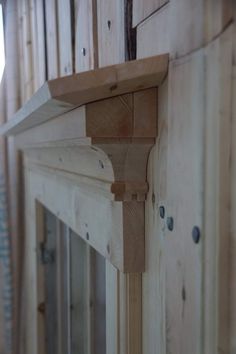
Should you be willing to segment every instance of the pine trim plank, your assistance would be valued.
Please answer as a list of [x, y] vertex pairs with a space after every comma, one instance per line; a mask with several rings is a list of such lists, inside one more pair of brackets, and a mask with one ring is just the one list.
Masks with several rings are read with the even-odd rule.
[[75, 71], [80, 72], [97, 68], [98, 64], [97, 31], [97, 15], [96, 0], [75, 0], [75, 50]]
[[[46, 349], [45, 316], [45, 282], [44, 267], [39, 261], [39, 254], [36, 254], [37, 270], [37, 344], [38, 354], [45, 354]], [[36, 207], [36, 226], [36, 239], [37, 247], [41, 243], [45, 243], [45, 231], [44, 208], [40, 203], [36, 202], [35, 209]]]
[[72, 11], [71, 7], [72, 3], [70, 0], [57, 0], [58, 26], [57, 30], [58, 32], [58, 44], [59, 66], [59, 72], [60, 76], [70, 75], [73, 73], [72, 50], [72, 22], [71, 24], [72, 16]]
[[168, 0], [147, 0], [149, 1], [141, 0], [133, 0], [133, 27], [136, 27], [139, 23], [143, 21], [156, 11], [170, 1]]
[[59, 75], [59, 56], [58, 49], [59, 51], [58, 44], [58, 26], [57, 9], [57, 5], [56, 0], [48, 0], [50, 1], [45, 1], [45, 13], [46, 19], [45, 17], [46, 25], [46, 61], [48, 78], [49, 80], [57, 78]]
[[97, 0], [97, 12], [98, 44], [99, 48], [98, 53], [98, 61], [99, 67], [103, 67], [109, 65], [125, 62], [125, 16], [124, 1], [108, 0], [110, 1], [102, 0]]
[[159, 56], [133, 61], [73, 75], [49, 81], [41, 88], [37, 92], [13, 117], [11, 120], [0, 129], [0, 134], [10, 135], [14, 135], [26, 129], [29, 129], [63, 113], [67, 112], [77, 107], [94, 101], [112, 97], [157, 86], [162, 83], [167, 73], [168, 67], [168, 54], [164, 54]]

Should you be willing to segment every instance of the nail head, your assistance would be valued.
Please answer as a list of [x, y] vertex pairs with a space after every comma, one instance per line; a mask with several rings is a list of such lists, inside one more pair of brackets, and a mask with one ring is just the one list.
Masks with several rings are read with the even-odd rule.
[[195, 244], [199, 243], [201, 235], [200, 230], [198, 226], [194, 226], [192, 230], [192, 236], [194, 243], [197, 243]]
[[173, 231], [174, 225], [174, 221], [173, 217], [168, 217], [167, 220], [167, 226], [169, 231]]
[[165, 215], [165, 207], [164, 206], [160, 206], [159, 209], [159, 213], [161, 218], [164, 219]]

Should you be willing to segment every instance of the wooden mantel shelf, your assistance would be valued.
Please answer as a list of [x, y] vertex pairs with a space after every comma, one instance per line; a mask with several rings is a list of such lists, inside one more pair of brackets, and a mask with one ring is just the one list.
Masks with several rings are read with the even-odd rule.
[[14, 135], [25, 130], [33, 127], [82, 105], [92, 102], [112, 97], [153, 87], [157, 87], [163, 80], [167, 73], [168, 65], [168, 54], [157, 56], [144, 59], [133, 61], [76, 74], [52, 80], [45, 83], [19, 111], [15, 115], [12, 119], [0, 128], [0, 134], [9, 135]]
[[44, 205], [60, 218], [94, 248], [119, 269], [125, 272], [144, 272], [145, 237], [144, 204], [148, 190], [147, 175], [148, 156], [157, 136], [157, 89], [167, 75], [168, 65], [168, 54], [149, 58], [125, 63], [60, 78], [47, 82], [15, 115], [12, 119], [0, 128], [0, 133], [15, 137], [16, 146], [23, 151], [25, 178], [25, 187], [36, 201]]

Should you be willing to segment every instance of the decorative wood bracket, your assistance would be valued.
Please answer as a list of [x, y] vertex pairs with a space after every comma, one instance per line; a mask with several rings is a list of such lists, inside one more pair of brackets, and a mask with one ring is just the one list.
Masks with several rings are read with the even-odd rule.
[[[139, 272], [144, 270], [144, 202], [148, 188], [146, 176], [147, 164], [150, 149], [154, 145], [157, 134], [157, 88], [162, 82], [167, 74], [168, 64], [168, 54], [112, 66], [49, 81], [21, 108], [9, 122], [0, 128], [0, 134], [14, 135], [18, 147], [24, 151], [24, 159], [26, 168], [32, 169], [38, 173], [45, 173], [54, 177], [57, 175], [85, 189], [90, 189], [114, 202], [121, 203], [122, 217], [114, 216], [114, 227], [122, 231], [120, 236], [114, 236], [107, 234], [104, 245], [100, 247], [97, 239], [90, 238], [89, 243], [113, 263], [118, 268], [126, 272]], [[77, 232], [86, 240], [86, 234], [80, 226], [89, 223], [82, 216]], [[96, 231], [96, 215], [89, 221]], [[105, 224], [107, 215], [103, 215]], [[56, 207], [52, 212], [58, 213]], [[63, 220], [63, 211], [60, 215]], [[98, 214], [103, 211], [96, 210]], [[47, 199], [46, 204], [51, 202]], [[51, 209], [55, 208], [50, 204]]]

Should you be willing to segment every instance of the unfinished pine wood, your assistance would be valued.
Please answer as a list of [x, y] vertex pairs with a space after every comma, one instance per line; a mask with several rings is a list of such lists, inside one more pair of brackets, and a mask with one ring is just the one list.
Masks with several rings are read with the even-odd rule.
[[[3, 191], [7, 195], [8, 203], [8, 208], [4, 218], [4, 227], [10, 227], [9, 241], [11, 246], [11, 256], [9, 256], [10, 263], [4, 268], [7, 274], [11, 273], [12, 279], [11, 285], [15, 290], [11, 296], [13, 305], [9, 305], [10, 299], [9, 300], [10, 293], [6, 297], [6, 308], [9, 310], [8, 319], [5, 319], [5, 330], [7, 350], [11, 351], [18, 347], [20, 340], [20, 332], [18, 320], [20, 315], [20, 307], [19, 305], [21, 292], [20, 287], [21, 282], [20, 279], [22, 268], [22, 259], [19, 255], [22, 249], [19, 243], [22, 233], [22, 226], [19, 224], [22, 217], [18, 208], [18, 198], [20, 179], [18, 166], [19, 160], [19, 155], [15, 149], [14, 138], [4, 142], [1, 148], [1, 157], [5, 163], [2, 164], [4, 180], [8, 181]], [[19, 31], [18, 14], [18, 8], [19, 4], [10, 0], [5, 4], [4, 9], [5, 51], [7, 58], [4, 73], [5, 78], [4, 87], [5, 103], [1, 102], [1, 106], [5, 107], [4, 116], [1, 117], [5, 121], [9, 120], [19, 107], [20, 101], [20, 71], [24, 66], [20, 68], [19, 49], [18, 35]], [[7, 277], [7, 285], [9, 285], [9, 277]], [[12, 333], [14, 333], [14, 344], [13, 341]]]
[[34, 78], [35, 76], [35, 88], [36, 90], [40, 88], [44, 83], [46, 80], [46, 54], [45, 50], [46, 48], [45, 44], [46, 40], [46, 35], [44, 25], [44, 4], [43, 0], [38, 0], [36, 1], [35, 2], [35, 15], [34, 19], [35, 23], [34, 23], [36, 35], [36, 50], [35, 61], [34, 65], [35, 71]]
[[96, 68], [98, 64], [98, 58], [97, 35], [97, 9], [95, 0], [76, 0], [75, 3], [75, 71], [78, 72], [89, 70]]
[[[231, 158], [230, 148], [232, 100], [231, 84], [232, 72], [232, 51], [233, 29], [231, 25], [226, 31], [208, 46], [205, 50], [207, 71], [206, 72], [206, 101], [205, 142], [206, 146], [204, 184], [205, 192], [204, 206], [205, 214], [205, 227], [204, 234], [207, 235], [204, 245], [205, 247], [204, 270], [205, 277], [204, 282], [205, 328], [207, 339], [205, 342], [205, 352], [216, 351], [218, 347], [224, 352], [229, 352], [229, 293], [231, 285], [229, 281], [229, 258], [230, 242], [229, 244], [230, 230], [229, 208], [230, 202], [230, 180]], [[208, 286], [211, 281], [211, 287]]]
[[22, 103], [24, 103], [30, 98], [34, 91], [34, 85], [33, 78], [34, 80], [33, 69], [33, 64], [32, 41], [32, 37], [30, 17], [30, 3], [26, 0], [21, 0], [18, 5], [18, 9], [20, 25], [20, 31], [21, 35], [19, 38], [21, 42], [22, 67], [21, 76], [21, 80], [22, 86], [21, 84]]
[[[232, 99], [232, 117], [231, 140], [231, 152], [232, 156], [231, 183], [230, 187], [231, 191], [231, 199], [230, 222], [231, 229], [230, 240], [230, 271], [229, 275], [230, 293], [230, 305], [229, 323], [230, 327], [229, 338], [229, 353], [232, 354], [236, 351], [236, 339], [234, 335], [235, 330], [236, 326], [236, 310], [235, 305], [236, 289], [236, 285], [234, 281], [235, 276], [236, 272], [236, 252], [235, 254], [236, 246], [236, 237], [235, 239], [236, 231], [236, 222], [234, 217], [236, 209], [236, 191], [235, 176], [236, 172], [235, 145], [236, 141], [234, 137], [236, 133], [236, 101]], [[236, 30], [234, 22], [233, 29], [233, 57], [232, 80], [232, 97], [235, 97], [236, 91], [236, 70], [235, 65], [236, 51], [235, 32]], [[234, 12], [236, 13], [236, 6]]]
[[[202, 311], [203, 307], [202, 288], [203, 261], [201, 257], [203, 250], [204, 237], [202, 207], [203, 209], [203, 194], [202, 190], [203, 176], [204, 103], [203, 99], [204, 75], [204, 51], [200, 50], [193, 55], [178, 62], [173, 62], [170, 66], [170, 79], [168, 129], [167, 170], [167, 184], [166, 217], [173, 217], [174, 223], [174, 228], [172, 232], [168, 230], [165, 218], [165, 231], [164, 250], [166, 277], [165, 282], [166, 320], [166, 352], [185, 353], [202, 353], [203, 340], [202, 333]], [[194, 244], [191, 233], [195, 225], [199, 227], [202, 237], [200, 244]], [[182, 103], [188, 101], [188, 106]]]
[[[124, 206], [122, 202], [113, 202], [99, 194], [95, 194], [94, 191], [87, 191], [64, 178], [55, 175], [51, 179], [51, 172], [41, 171], [37, 168], [37, 173], [30, 168], [30, 174], [34, 181], [35, 194], [32, 195], [33, 199], [37, 199], [64, 222], [69, 226], [101, 254], [118, 268], [126, 272], [131, 271], [143, 271], [144, 261], [143, 257], [144, 245], [143, 221], [142, 217], [143, 211], [143, 202], [138, 202], [134, 204], [127, 202]], [[132, 218], [136, 213], [139, 219]], [[60, 203], [60, 197], [64, 200], [63, 204]], [[109, 220], [105, 224], [104, 220]], [[93, 217], [96, 213], [96, 218]]]
[[72, 59], [73, 61], [72, 44], [72, 22], [71, 24], [72, 16], [72, 11], [71, 6], [72, 2], [69, 0], [58, 0], [57, 3], [58, 25], [57, 29], [58, 33], [58, 42], [59, 72], [60, 76], [64, 76], [69, 75], [73, 73], [73, 66]]
[[57, 307], [58, 331], [57, 335], [58, 341], [58, 354], [62, 354], [70, 350], [71, 346], [71, 308], [72, 310], [71, 301], [71, 284], [70, 251], [70, 232], [68, 227], [67, 227], [57, 219], [56, 222], [56, 255], [58, 260], [57, 265]]
[[146, 181], [146, 165], [150, 150], [154, 143], [154, 139], [146, 139], [143, 141], [132, 139], [115, 140], [107, 141], [103, 139], [95, 141], [93, 145], [87, 143], [81, 144], [64, 145], [37, 149], [32, 148], [27, 151], [27, 155], [30, 160], [36, 167], [38, 166], [49, 172], [53, 170], [57, 175], [66, 177], [73, 181], [81, 182], [81, 184], [105, 193], [106, 196], [115, 200], [126, 201], [136, 200], [140, 201], [144, 200], [148, 189]]
[[102, 137], [121, 136], [133, 136], [133, 94], [128, 94], [115, 97], [108, 100], [104, 100], [92, 103], [86, 106], [86, 129], [88, 136], [98, 136]]
[[[168, 3], [160, 9], [142, 23], [137, 27], [137, 58], [142, 58], [154, 55], [157, 55], [171, 51], [170, 50], [170, 9], [171, 5], [172, 4]], [[153, 37], [156, 40], [152, 40]]]
[[232, 20], [233, 15], [232, 12], [232, 8], [233, 0], [216, 0], [218, 1], [210, 0], [173, 0], [170, 5], [170, 28], [169, 28], [171, 35], [171, 57], [176, 58], [189, 53], [207, 44], [223, 31]]
[[[40, 258], [39, 251], [36, 258], [37, 264], [37, 346], [38, 354], [45, 354], [46, 348], [46, 343], [45, 322], [45, 300], [46, 302], [45, 295], [45, 283], [44, 266], [40, 262]], [[36, 202], [36, 241], [37, 245], [45, 242], [45, 225], [44, 210], [43, 206]]]
[[46, 348], [46, 352], [59, 352], [59, 337], [58, 339], [59, 331], [59, 318], [57, 309], [58, 303], [58, 299], [59, 295], [57, 285], [57, 270], [59, 259], [57, 252], [57, 222], [56, 218], [52, 213], [45, 209], [44, 211], [45, 215], [45, 243], [44, 248], [52, 254], [52, 259], [44, 265], [45, 287], [45, 326]]
[[134, 0], [133, 3], [133, 27], [135, 27], [141, 22], [144, 20], [154, 12], [164, 5], [164, 4], [168, 2], [168, 0], [147, 0], [149, 1], [141, 0]]
[[167, 72], [168, 62], [168, 55], [161, 55], [155, 57], [129, 62], [100, 69], [53, 80], [45, 84], [16, 114], [5, 126], [1, 128], [0, 133], [9, 135], [16, 134], [24, 130], [43, 123], [45, 121], [71, 110], [76, 107], [91, 102], [147, 88], [158, 86], [163, 80]]
[[89, 281], [89, 274], [88, 269], [87, 256], [86, 243], [77, 235], [71, 231], [70, 236], [71, 267], [71, 304], [72, 308], [71, 313], [71, 349], [72, 353], [76, 353], [81, 354], [88, 352], [88, 326], [89, 314], [88, 310], [89, 296], [89, 290], [87, 286], [87, 278]]
[[[145, 136], [146, 137], [152, 137], [157, 136], [157, 111], [158, 107], [157, 100], [157, 89], [150, 89], [148, 90], [144, 90], [134, 93], [133, 97], [134, 103], [134, 136], [137, 137]], [[152, 119], [148, 119], [149, 116]]]
[[106, 352], [106, 262], [104, 258], [92, 249], [91, 250], [91, 265], [92, 271], [90, 276], [91, 290], [92, 295], [91, 298], [93, 304], [93, 308], [92, 330], [93, 334], [92, 339], [92, 353], [97, 354], [102, 354]]
[[119, 354], [119, 350], [120, 346], [119, 341], [119, 274], [118, 270], [113, 267], [107, 260], [106, 263], [106, 352], [113, 354]]
[[142, 276], [140, 273], [134, 274], [136, 273], [127, 275], [127, 283], [126, 287], [127, 295], [126, 311], [127, 321], [127, 353], [134, 354], [142, 354]]
[[27, 186], [26, 191], [24, 204], [25, 208], [25, 236], [24, 251], [23, 277], [22, 281], [23, 285], [23, 297], [24, 301], [22, 301], [23, 307], [21, 315], [25, 320], [25, 325], [21, 333], [22, 336], [21, 341], [21, 348], [22, 352], [37, 354], [38, 332], [37, 324], [38, 318], [37, 286], [37, 271], [36, 252], [37, 248], [36, 227], [36, 214], [35, 201], [30, 196], [33, 191], [32, 188], [32, 183], [31, 176], [27, 173], [24, 174], [24, 186]]
[[[158, 89], [158, 138], [151, 152], [148, 160], [147, 175], [149, 190], [145, 204], [145, 271], [142, 275], [142, 349], [143, 353], [166, 353], [166, 318], [165, 289], [165, 265], [164, 242], [165, 234], [164, 221], [159, 218], [159, 206], [163, 205], [166, 206], [166, 174], [168, 134], [168, 77]], [[167, 29], [169, 4], [158, 11], [152, 16], [137, 27], [137, 56], [140, 58], [158, 53], [162, 51], [163, 46], [168, 45], [167, 37], [168, 35]], [[155, 42], [151, 39], [155, 37]]]
[[[15, 251], [13, 258], [11, 247], [12, 243], [10, 230], [9, 226], [8, 211], [7, 183], [8, 179], [7, 169], [6, 161], [7, 163], [7, 147], [5, 139], [1, 137], [0, 142], [1, 155], [0, 153], [0, 201], [0, 227], [1, 231], [0, 240], [1, 241], [0, 246], [0, 271], [1, 293], [2, 293], [0, 303], [1, 308], [0, 311], [0, 325], [1, 329], [0, 340], [0, 351], [8, 353], [13, 350], [12, 335], [13, 331], [17, 329], [16, 321], [18, 317], [19, 312], [13, 311], [14, 305], [18, 303], [17, 300], [16, 292], [13, 293], [13, 289], [18, 282], [14, 277], [14, 286], [12, 280], [12, 273], [13, 269], [11, 260], [15, 257]], [[0, 98], [3, 103], [0, 107], [0, 120], [3, 121], [6, 119], [6, 103], [5, 99], [6, 89], [6, 75], [4, 75], [0, 84]], [[14, 267], [14, 275], [16, 275], [15, 271], [16, 267]]]
[[30, 26], [31, 37], [32, 47], [32, 70], [33, 76], [32, 81], [33, 79], [32, 88], [32, 93], [34, 93], [38, 88], [37, 84], [38, 76], [37, 60], [38, 56], [37, 47], [37, 26], [36, 9], [36, 5], [34, 0], [30, 0], [29, 2], [29, 6]]
[[103, 67], [107, 65], [115, 64], [124, 62], [125, 58], [125, 44], [124, 40], [125, 36], [124, 31], [125, 27], [124, 22], [124, 2], [122, 1], [111, 0], [108, 2], [105, 0], [97, 0], [97, 6], [98, 46], [98, 55], [99, 67]]
[[167, 191], [166, 187], [167, 169], [166, 170], [167, 158], [168, 130], [168, 80], [158, 89], [159, 98], [158, 113], [158, 140], [151, 152], [149, 159], [147, 180], [149, 185], [149, 191], [145, 205], [145, 235], [148, 235], [145, 240], [145, 272], [142, 276], [142, 304], [143, 308], [142, 313], [143, 349], [144, 353], [161, 353], [166, 351], [167, 329], [166, 329], [165, 272], [165, 255], [164, 251], [165, 229], [165, 221], [159, 217], [159, 207], [163, 205], [166, 209], [166, 196]]
[[56, 0], [48, 0], [50, 1], [45, 1], [45, 10], [46, 32], [46, 48], [47, 54], [46, 58], [47, 62], [47, 70], [48, 78], [49, 80], [57, 78], [59, 75], [59, 65], [58, 54], [59, 56], [58, 49], [58, 34], [57, 29], [58, 27], [57, 9]]
[[[124, 95], [96, 102], [80, 107], [62, 115], [59, 117], [27, 130], [20, 133], [16, 136], [16, 145], [22, 149], [43, 146], [54, 146], [77, 145], [87, 145], [96, 143], [97, 138], [127, 138], [131, 137], [140, 138], [155, 138], [157, 134], [157, 89], [141, 90], [139, 93]], [[96, 138], [92, 140], [89, 138], [85, 138], [85, 136]]]

